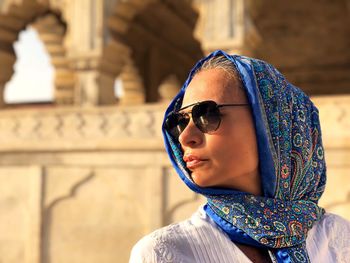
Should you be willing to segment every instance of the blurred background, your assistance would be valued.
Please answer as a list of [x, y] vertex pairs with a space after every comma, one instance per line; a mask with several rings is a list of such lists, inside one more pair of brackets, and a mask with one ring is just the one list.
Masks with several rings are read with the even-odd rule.
[[127, 262], [131, 248], [138, 239], [157, 228], [189, 217], [204, 200], [186, 188], [173, 171], [164, 150], [160, 128], [165, 107], [181, 86], [193, 64], [201, 57], [216, 49], [261, 58], [275, 65], [289, 80], [310, 95], [319, 108], [328, 170], [328, 183], [321, 204], [326, 210], [350, 218], [350, 1], [253, 0], [14, 0], [0, 0], [0, 254], [0, 263], [58, 263]]

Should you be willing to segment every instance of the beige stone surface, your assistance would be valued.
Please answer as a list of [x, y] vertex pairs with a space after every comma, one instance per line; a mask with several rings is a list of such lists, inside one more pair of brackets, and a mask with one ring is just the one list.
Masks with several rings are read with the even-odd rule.
[[350, 96], [333, 96], [321, 97], [323, 96], [313, 98], [314, 102], [319, 108], [323, 140], [325, 148], [325, 155], [327, 166], [327, 183], [325, 192], [320, 201], [321, 206], [325, 208], [327, 212], [330, 212], [338, 214], [350, 220], [349, 206], [350, 204], [350, 153], [349, 149], [350, 133], [350, 106]]
[[[81, 262], [83, 257], [85, 262], [113, 262], [117, 259], [126, 263], [128, 254], [124, 252], [129, 250], [132, 242], [138, 237], [139, 233], [144, 231], [147, 221], [147, 210], [140, 204], [140, 200], [147, 200], [149, 193], [143, 188], [146, 175], [142, 167], [134, 168], [103, 168], [97, 169], [56, 167], [47, 168], [47, 191], [55, 189], [56, 193], [50, 202], [48, 199], [45, 211], [46, 219], [45, 225], [44, 248], [45, 253], [44, 262]], [[66, 174], [74, 178], [67, 182]]]
[[[326, 148], [338, 149], [345, 148], [349, 148], [350, 144], [350, 96], [348, 95], [335, 95], [331, 96], [316, 96], [312, 98], [315, 104], [319, 109], [323, 139]], [[345, 159], [342, 160], [346, 161]]]
[[326, 189], [323, 197], [321, 198], [320, 205], [325, 208], [326, 211], [340, 215], [350, 220], [350, 187], [349, 178], [350, 168], [349, 166], [344, 168], [340, 167], [334, 167], [328, 166], [328, 177]]
[[24, 166], [20, 167], [10, 166], [0, 166], [0, 212], [0, 262], [13, 263], [23, 262], [36, 263], [40, 263], [40, 248], [41, 242], [40, 238], [41, 228], [41, 194], [42, 170], [37, 166]]
[[206, 203], [206, 200], [203, 196], [196, 194], [189, 189], [178, 176], [174, 169], [170, 166], [166, 171], [165, 185], [164, 185], [167, 194], [165, 206], [166, 208], [163, 215], [164, 217], [164, 224], [169, 224], [174, 222], [178, 222], [187, 218], [196, 211], [198, 207]]
[[320, 96], [311, 98], [319, 110], [321, 125], [323, 142], [325, 149], [325, 155], [327, 167], [327, 183], [325, 192], [320, 201], [320, 205], [324, 207], [326, 211], [338, 214], [350, 220], [349, 206], [350, 204], [350, 154], [349, 146], [350, 136], [350, 96]]

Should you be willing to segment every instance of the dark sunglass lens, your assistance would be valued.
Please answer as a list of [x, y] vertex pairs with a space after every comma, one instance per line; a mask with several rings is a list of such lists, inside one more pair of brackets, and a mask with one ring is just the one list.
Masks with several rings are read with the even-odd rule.
[[185, 129], [189, 122], [189, 116], [187, 116], [183, 114], [178, 113], [174, 113], [170, 115], [169, 115], [166, 120], [165, 125], [166, 130], [175, 138], [177, 139], [179, 136], [183, 131]]
[[213, 101], [205, 101], [193, 107], [192, 112], [193, 121], [200, 130], [205, 133], [214, 131], [219, 127], [220, 123], [220, 112], [218, 108], [216, 103]]

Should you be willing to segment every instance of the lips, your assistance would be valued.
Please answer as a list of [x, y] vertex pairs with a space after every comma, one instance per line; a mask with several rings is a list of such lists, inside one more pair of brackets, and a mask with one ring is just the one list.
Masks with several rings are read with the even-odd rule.
[[207, 159], [203, 159], [197, 156], [190, 154], [186, 154], [188, 155], [184, 155], [183, 159], [186, 163], [186, 167], [191, 170], [192, 170], [199, 167], [203, 165], [208, 161]]

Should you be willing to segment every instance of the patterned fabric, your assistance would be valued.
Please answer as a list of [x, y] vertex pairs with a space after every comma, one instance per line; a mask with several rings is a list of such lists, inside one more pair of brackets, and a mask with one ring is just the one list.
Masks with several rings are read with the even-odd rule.
[[206, 212], [229, 236], [233, 242], [239, 242], [257, 246], [269, 248], [274, 254], [279, 262], [310, 262], [305, 246], [307, 234], [314, 224], [322, 218], [325, 210], [316, 205], [324, 190], [326, 179], [326, 171], [318, 113], [317, 109], [307, 96], [299, 89], [287, 82], [283, 75], [272, 66], [264, 61], [241, 56], [231, 56], [221, 51], [216, 51], [197, 63], [191, 72], [183, 87], [167, 109], [165, 116], [179, 107], [186, 89], [198, 67], [206, 60], [213, 56], [224, 55], [231, 61], [239, 73], [251, 107], [254, 119], [258, 145], [261, 178], [262, 182], [263, 196], [256, 196], [231, 189], [203, 188], [196, 185], [191, 179], [190, 173], [182, 159], [182, 153], [180, 145], [163, 129], [166, 148], [172, 162], [180, 177], [190, 189], [207, 197]]

